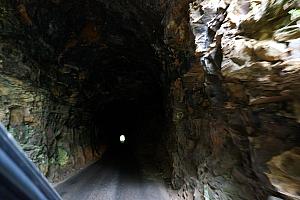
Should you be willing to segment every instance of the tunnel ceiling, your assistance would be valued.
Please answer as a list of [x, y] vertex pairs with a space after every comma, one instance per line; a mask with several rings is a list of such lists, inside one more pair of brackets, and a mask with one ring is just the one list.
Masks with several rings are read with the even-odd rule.
[[41, 85], [52, 88], [53, 96], [59, 100], [68, 103], [95, 107], [95, 104], [100, 104], [122, 99], [130, 99], [134, 101], [140, 98], [144, 99], [159, 95], [161, 65], [154, 50], [162, 42], [159, 11], [155, 11], [154, 3], [142, 4], [138, 1], [91, 1], [87, 0], [73, 1], [68, 0], [58, 1], [34, 1], [18, 4], [18, 14], [26, 28], [22, 37], [26, 37], [27, 56], [34, 59], [41, 64]]

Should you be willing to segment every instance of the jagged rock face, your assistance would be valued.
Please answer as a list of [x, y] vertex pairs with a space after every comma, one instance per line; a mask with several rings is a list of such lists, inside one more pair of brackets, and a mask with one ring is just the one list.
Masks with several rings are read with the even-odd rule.
[[107, 1], [68, 1], [37, 1], [32, 0], [13, 3], [2, 0], [0, 24], [2, 28], [0, 47], [0, 85], [1, 101], [0, 119], [11, 130], [34, 161], [50, 179], [60, 178], [65, 169], [82, 165], [101, 156], [106, 146], [103, 141], [110, 140], [111, 136], [98, 134], [117, 123], [124, 125], [137, 120], [137, 129], [146, 130], [144, 135], [150, 142], [149, 151], [138, 152], [149, 157], [148, 153], [156, 149], [166, 172], [178, 194], [174, 199], [265, 199], [275, 197], [299, 199], [299, 166], [300, 98], [299, 94], [300, 74], [299, 2], [283, 0], [262, 1], [215, 0]]
[[[228, 57], [224, 52], [224, 59], [221, 67], [224, 75], [225, 79], [234, 79], [240, 82], [248, 99], [249, 110], [251, 109], [252, 113], [256, 113], [259, 124], [254, 130], [250, 131], [248, 136], [251, 153], [252, 169], [255, 173], [266, 186], [268, 185], [265, 175], [267, 175], [269, 183], [274, 186], [276, 190], [290, 197], [299, 198], [299, 185], [297, 175], [292, 171], [299, 171], [300, 168], [294, 164], [298, 153], [294, 148], [299, 145], [299, 115], [298, 110], [299, 98], [299, 63], [300, 54], [297, 55], [297, 48], [288, 48], [294, 43], [298, 41], [295, 35], [291, 36], [287, 31], [285, 35], [281, 29], [296, 25], [300, 18], [293, 18], [292, 12], [299, 10], [299, 2], [279, 1], [268, 2], [263, 0], [260, 5], [250, 1], [249, 12], [245, 14], [245, 18], [241, 20], [236, 28], [231, 28], [231, 33], [227, 35], [228, 25], [232, 22], [229, 17], [227, 24], [224, 24], [223, 36], [224, 40], [222, 47], [229, 51], [236, 48], [226, 43], [226, 41], [232, 40], [233, 44], [240, 39], [245, 40], [247, 43], [247, 54], [252, 58], [242, 63], [236, 63], [230, 54]], [[281, 167], [281, 173], [273, 169], [280, 163], [274, 164], [273, 160], [277, 158], [283, 160], [286, 154], [290, 151], [294, 153], [295, 158], [290, 157], [290, 161], [286, 160], [282, 165], [290, 165], [289, 169]], [[231, 4], [231, 9], [238, 10], [237, 4]], [[261, 30], [254, 34], [246, 30]], [[282, 32], [281, 39], [278, 38], [278, 31]], [[255, 7], [259, 7], [259, 12], [254, 13]], [[231, 70], [231, 66], [235, 66], [238, 68]], [[236, 30], [237, 34], [233, 36]], [[250, 45], [247, 41], [251, 41]]]
[[[173, 160], [173, 185], [179, 190], [178, 197], [189, 199], [266, 199], [272, 195], [284, 198], [299, 198], [299, 174], [300, 169], [297, 164], [299, 157], [299, 95], [299, 53], [298, 46], [299, 17], [296, 16], [299, 11], [299, 2], [293, 1], [204, 1], [190, 2], [190, 26], [194, 36], [195, 54], [188, 67], [183, 64], [179, 67], [189, 69], [173, 81], [171, 89], [175, 131], [172, 143], [177, 145], [176, 152], [171, 151]], [[176, 49], [181, 49], [183, 45], [179, 44]], [[181, 38], [180, 33], [174, 37]], [[181, 1], [183, 6], [187, 2]]]
[[[0, 90], [1, 96], [1, 115], [0, 119], [17, 140], [28, 155], [45, 175], [52, 181], [57, 181], [64, 177], [64, 174], [79, 168], [93, 160], [97, 159], [99, 155], [93, 153], [93, 150], [89, 140], [89, 134], [92, 130], [90, 122], [91, 118], [90, 114], [83, 110], [78, 108], [74, 108], [69, 105], [60, 104], [52, 100], [49, 91], [35, 88], [27, 82], [1, 74]], [[88, 137], [79, 137], [84, 134]], [[78, 123], [81, 125], [74, 126]]]

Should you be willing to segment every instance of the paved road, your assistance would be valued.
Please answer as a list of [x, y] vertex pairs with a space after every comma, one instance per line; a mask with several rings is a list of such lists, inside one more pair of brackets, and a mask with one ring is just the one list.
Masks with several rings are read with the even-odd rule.
[[165, 188], [161, 183], [142, 177], [136, 161], [128, 151], [123, 151], [122, 153], [114, 152], [108, 153], [102, 160], [95, 163], [56, 187], [57, 190], [64, 200], [169, 200], [170, 198]]

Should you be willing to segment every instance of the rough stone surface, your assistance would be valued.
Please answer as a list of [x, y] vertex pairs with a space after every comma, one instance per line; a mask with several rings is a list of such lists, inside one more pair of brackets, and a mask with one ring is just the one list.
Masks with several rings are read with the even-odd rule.
[[[187, 69], [171, 83], [171, 109], [173, 114], [174, 136], [170, 138], [172, 145], [176, 144], [175, 151], [170, 151], [173, 161], [173, 186], [178, 189], [178, 199], [254, 199], [299, 198], [298, 172], [299, 172], [297, 147], [299, 147], [299, 87], [300, 79], [297, 46], [292, 39], [298, 38], [296, 31], [288, 33], [282, 29], [287, 25], [296, 26], [287, 13], [293, 9], [299, 9], [299, 4], [295, 1], [204, 1], [190, 2], [190, 23], [194, 38], [196, 55], [192, 55], [188, 67], [184, 63], [179, 67]], [[172, 43], [178, 50], [184, 48], [182, 44]], [[180, 55], [180, 51], [175, 52]]]
[[[140, 142], [145, 151], [138, 152], [143, 157], [151, 157], [155, 151], [166, 180], [170, 182], [176, 193], [174, 199], [229, 200], [250, 199], [299, 199], [300, 90], [299, 1], [277, 0], [218, 0], [104, 1], [47, 1], [32, 0], [13, 2], [1, 0], [0, 33], [0, 119], [19, 141], [30, 157], [50, 179], [54, 180], [62, 175], [66, 169], [81, 166], [94, 159], [104, 151], [106, 147], [96, 142], [108, 139], [94, 132], [104, 131], [103, 116], [100, 121], [95, 121], [95, 117], [113, 112], [110, 126], [117, 122], [129, 122], [127, 113], [133, 113], [123, 102], [134, 102], [148, 117], [136, 124], [138, 130], [146, 130], [140, 137], [152, 143]], [[125, 113], [117, 115], [122, 108]], [[160, 113], [158, 118], [154, 113]]]
[[[31, 86], [27, 83], [13, 78], [0, 75], [1, 105], [1, 122], [8, 127], [8, 129], [19, 142], [28, 155], [45, 175], [52, 181], [58, 181], [70, 172], [72, 172], [71, 165], [73, 170], [78, 169], [88, 163], [98, 158], [97, 153], [92, 151], [88, 138], [81, 139], [75, 138], [77, 134], [84, 134], [89, 124], [83, 119], [84, 115], [82, 111], [51, 101], [48, 91], [37, 89]], [[81, 118], [81, 127], [73, 127], [68, 121], [76, 115]]]

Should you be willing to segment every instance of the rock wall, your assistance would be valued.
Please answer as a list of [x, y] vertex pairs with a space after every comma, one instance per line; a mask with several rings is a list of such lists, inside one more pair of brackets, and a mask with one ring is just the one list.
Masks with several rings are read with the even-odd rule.
[[[25, 82], [14, 78], [1, 75], [0, 77], [1, 111], [0, 109], [1, 116], [0, 120], [8, 129], [13, 134], [14, 138], [18, 141], [22, 148], [44, 174], [52, 181], [59, 181], [69, 173], [85, 165], [98, 157], [97, 153], [93, 151], [88, 137], [84, 137], [89, 130], [86, 127], [90, 126], [89, 116], [82, 111], [50, 100], [49, 91], [38, 89], [29, 85]], [[72, 121], [74, 120], [82, 122], [79, 126], [74, 126]]]
[[101, 155], [101, 151], [96, 152], [92, 136], [95, 130], [91, 120], [91, 116], [90, 111], [79, 106], [75, 106], [76, 100], [70, 91], [77, 93], [72, 88], [63, 83], [71, 79], [68, 77], [62, 81], [62, 72], [58, 73], [54, 71], [59, 67], [48, 62], [53, 58], [53, 52], [50, 46], [47, 46], [46, 42], [35, 33], [29, 32], [30, 20], [26, 16], [23, 6], [23, 10], [20, 14], [11, 3], [7, 1], [1, 1], [1, 8], [0, 25], [1, 29], [0, 40], [0, 121], [4, 124], [17, 140], [28, 155], [44, 174], [48, 177], [50, 181], [56, 182], [62, 179], [71, 172], [82, 167], [96, 159]]
[[[183, 1], [174, 1], [167, 14], [166, 28], [165, 33], [174, 58], [168, 68], [174, 73], [170, 77], [170, 110], [173, 127], [170, 131], [169, 142], [169, 154], [172, 159], [172, 184], [178, 191], [178, 199], [265, 199], [274, 197], [299, 199], [299, 143], [299, 98], [300, 71], [299, 58], [299, 2], [279, 0], [271, 1], [222, 1], [198, 0], [191, 2]], [[189, 10], [189, 18], [184, 14]]]

